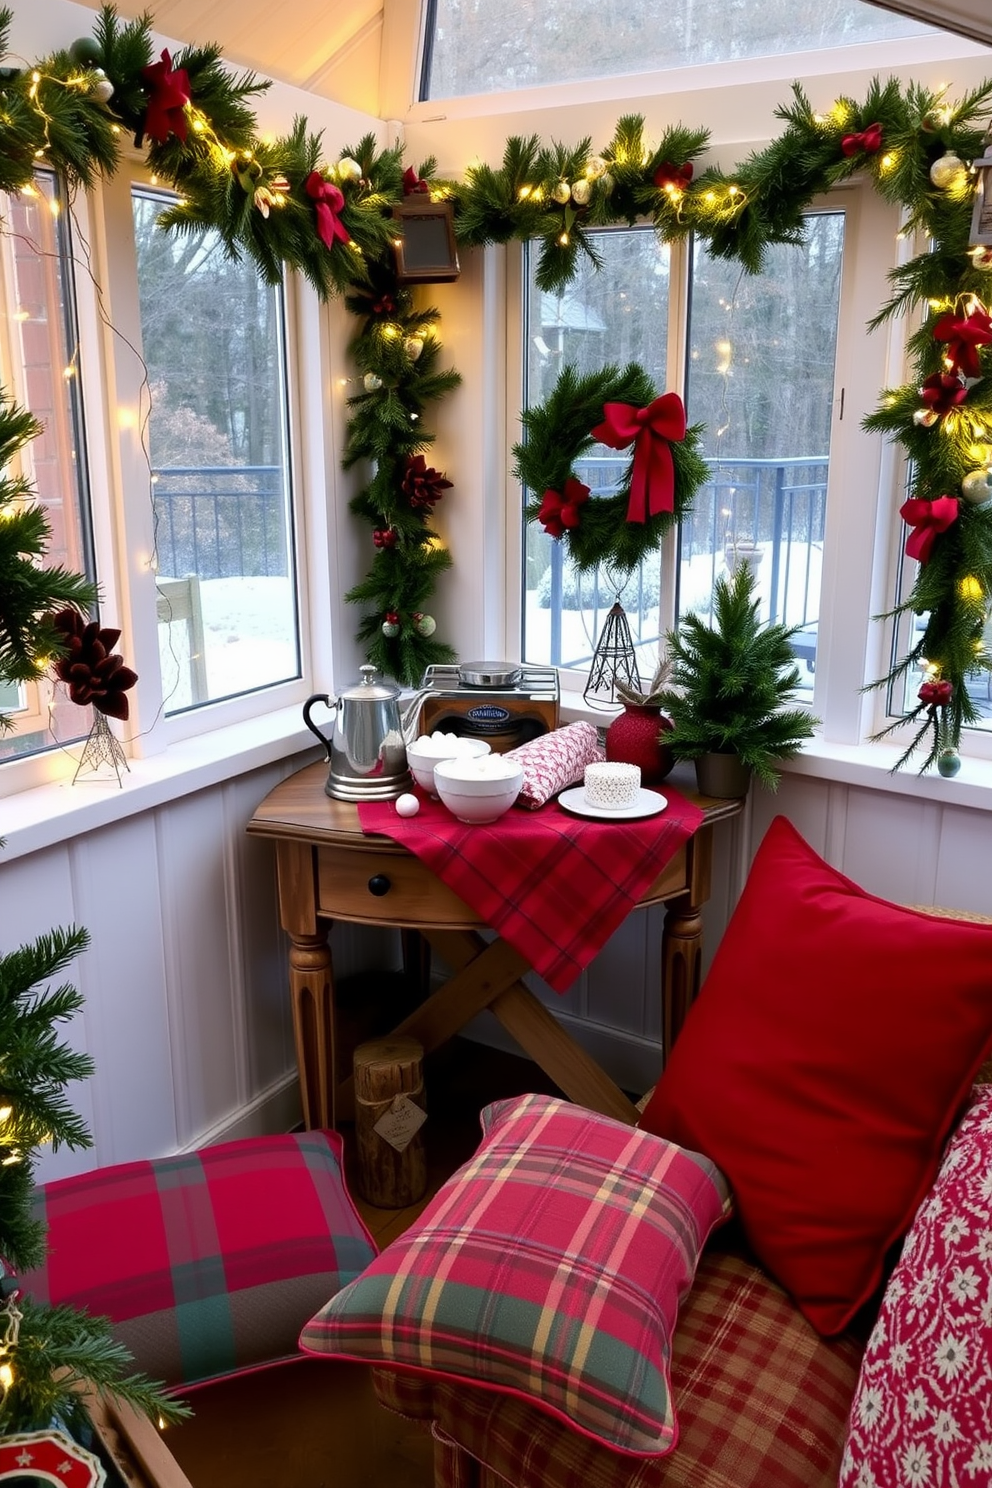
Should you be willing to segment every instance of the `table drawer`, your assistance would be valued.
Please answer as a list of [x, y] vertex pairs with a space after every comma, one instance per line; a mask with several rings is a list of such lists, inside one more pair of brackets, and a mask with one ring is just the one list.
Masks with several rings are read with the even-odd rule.
[[478, 917], [461, 898], [415, 857], [394, 853], [321, 847], [317, 849], [317, 908], [320, 915], [352, 921], [389, 925], [453, 928], [482, 925]]

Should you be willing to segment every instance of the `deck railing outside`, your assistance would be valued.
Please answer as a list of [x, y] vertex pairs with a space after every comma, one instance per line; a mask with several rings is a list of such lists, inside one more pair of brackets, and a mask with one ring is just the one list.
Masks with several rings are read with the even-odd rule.
[[194, 574], [202, 580], [240, 576], [288, 576], [289, 566], [282, 468], [275, 466], [237, 466], [217, 467], [164, 467], [153, 470], [154, 507], [158, 572], [175, 578]]

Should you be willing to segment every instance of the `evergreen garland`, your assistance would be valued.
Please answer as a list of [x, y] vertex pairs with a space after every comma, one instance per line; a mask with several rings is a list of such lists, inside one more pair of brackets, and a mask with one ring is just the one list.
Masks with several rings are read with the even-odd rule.
[[[814, 197], [854, 174], [867, 174], [880, 194], [906, 211], [906, 230], [926, 233], [934, 248], [891, 274], [893, 294], [872, 324], [898, 313], [922, 314], [908, 385], [885, 393], [865, 427], [898, 441], [910, 459], [913, 498], [959, 500], [962, 519], [937, 534], [904, 607], [930, 616], [923, 642], [872, 687], [891, 687], [921, 660], [951, 695], [934, 705], [932, 688], [912, 715], [918, 730], [901, 763], [920, 747], [928, 749], [923, 770], [959, 742], [960, 728], [974, 719], [966, 681], [992, 664], [979, 635], [978, 607], [992, 601], [991, 510], [975, 504], [976, 480], [992, 467], [988, 343], [977, 344], [969, 370], [934, 333], [943, 316], [985, 315], [992, 292], [992, 250], [969, 242], [976, 183], [972, 166], [984, 151], [992, 81], [954, 103], [922, 86], [875, 79], [863, 100], [839, 97], [827, 114], [816, 113], [800, 85], [778, 112], [781, 135], [730, 172], [696, 166], [709, 145], [708, 130], [672, 125], [654, 146], [645, 141], [641, 116], [624, 116], [599, 154], [589, 142], [543, 144], [536, 136], [508, 138], [500, 167], [474, 166], [461, 182], [435, 180], [433, 161], [421, 167], [421, 184], [454, 204], [456, 236], [466, 246], [534, 239], [539, 245], [536, 279], [541, 290], [561, 290], [571, 279], [581, 255], [598, 262], [589, 229], [648, 218], [665, 241], [695, 233], [717, 254], [757, 273], [769, 245], [802, 242], [804, 213]], [[429, 528], [429, 509], [407, 510], [401, 492], [408, 461], [430, 446], [422, 411], [457, 385], [457, 373], [438, 370], [435, 347], [403, 364], [403, 349], [436, 319], [396, 285], [390, 211], [405, 189], [399, 150], [376, 151], [371, 136], [334, 162], [323, 162], [321, 141], [300, 117], [287, 137], [265, 144], [256, 135], [250, 101], [269, 84], [225, 70], [217, 47], [189, 48], [161, 62], [186, 78], [189, 95], [175, 127], [147, 138], [154, 69], [149, 16], [121, 25], [112, 6], [103, 6], [93, 34], [29, 69], [6, 68], [0, 82], [0, 190], [25, 188], [37, 163], [53, 165], [75, 186], [115, 171], [127, 132], [146, 145], [150, 166], [183, 197], [162, 219], [174, 231], [214, 227], [232, 256], [248, 255], [270, 282], [288, 265], [305, 275], [322, 298], [339, 293], [361, 322], [352, 347], [361, 372], [379, 380], [352, 401], [345, 463], [371, 460], [372, 478], [351, 506], [379, 532], [395, 531], [395, 544], [377, 548], [370, 574], [347, 597], [368, 609], [359, 633], [375, 663], [405, 681], [417, 682], [425, 664], [452, 656], [422, 608], [450, 559]], [[332, 247], [321, 238], [313, 181], [340, 194]], [[944, 372], [963, 386], [964, 398], [936, 408], [926, 382]], [[5, 50], [12, 12], [0, 8], [0, 48]], [[604, 545], [625, 547], [625, 535], [616, 533]], [[945, 170], [957, 156], [961, 172]]]

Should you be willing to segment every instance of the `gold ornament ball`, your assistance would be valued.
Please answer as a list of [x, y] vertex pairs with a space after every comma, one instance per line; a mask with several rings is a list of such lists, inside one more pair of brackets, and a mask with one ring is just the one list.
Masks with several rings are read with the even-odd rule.
[[561, 180], [554, 186], [552, 194], [555, 201], [559, 204], [564, 204], [569, 201], [571, 194], [571, 188], [570, 183], [564, 180]]
[[404, 342], [404, 350], [408, 358], [412, 361], [417, 361], [422, 353], [424, 345], [423, 338], [416, 336], [410, 336]]
[[992, 269], [992, 247], [980, 245], [970, 249], [969, 253], [973, 266], [979, 270], [987, 270]]
[[339, 160], [336, 168], [339, 179], [343, 181], [359, 181], [362, 176], [362, 167], [355, 159], [346, 156]]
[[589, 202], [591, 193], [591, 184], [589, 180], [585, 179], [581, 179], [572, 184], [571, 190], [571, 198], [578, 206], [584, 206]]
[[915, 411], [913, 415], [913, 421], [917, 426], [929, 428], [933, 426], [938, 420], [938, 416], [931, 408], [923, 408]]
[[607, 162], [600, 156], [592, 156], [586, 168], [586, 173], [589, 178], [595, 180], [599, 180], [605, 175], [607, 168]]
[[940, 189], [947, 189], [954, 185], [962, 176], [965, 169], [962, 161], [956, 154], [950, 152], [936, 159], [930, 167], [930, 178], [933, 184]]
[[992, 500], [992, 469], [982, 468], [967, 473], [962, 480], [961, 487], [961, 494], [964, 500], [975, 506], [981, 506]]
[[367, 372], [363, 379], [363, 385], [366, 391], [371, 393], [380, 390], [382, 386], [382, 379], [376, 374], [372, 372]]

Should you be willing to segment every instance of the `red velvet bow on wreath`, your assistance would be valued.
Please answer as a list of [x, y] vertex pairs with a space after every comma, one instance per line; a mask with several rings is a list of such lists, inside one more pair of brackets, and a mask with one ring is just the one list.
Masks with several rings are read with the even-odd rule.
[[939, 318], [933, 327], [934, 340], [948, 343], [945, 360], [949, 372], [959, 373], [962, 377], [974, 379], [981, 377], [982, 371], [978, 351], [979, 346], [992, 344], [992, 317], [982, 308], [975, 307], [967, 316], [959, 317], [950, 312]]
[[607, 402], [604, 406], [604, 421], [591, 430], [594, 439], [612, 448], [621, 449], [634, 442], [631, 488], [626, 521], [643, 523], [649, 516], [674, 510], [675, 480], [670, 442], [684, 440], [687, 426], [684, 406], [678, 393], [665, 393], [642, 409], [627, 404]]

